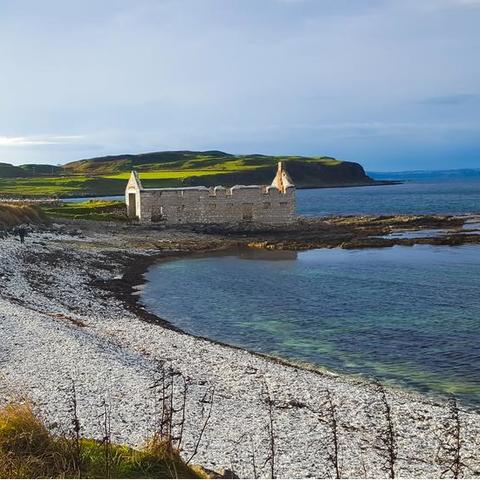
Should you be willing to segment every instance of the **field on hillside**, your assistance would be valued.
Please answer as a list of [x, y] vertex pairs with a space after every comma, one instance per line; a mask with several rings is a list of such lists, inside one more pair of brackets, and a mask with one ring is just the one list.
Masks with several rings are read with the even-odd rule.
[[55, 176], [51, 177], [15, 178], [0, 178], [0, 196], [21, 197], [63, 197], [97, 195], [106, 195], [119, 193], [125, 186], [125, 180], [106, 179], [99, 177], [75, 176], [66, 176], [58, 177]]
[[[23, 178], [0, 178], [0, 196], [25, 197], [67, 197], [123, 194], [130, 172], [124, 172], [113, 175], [90, 176], [82, 175]], [[225, 172], [213, 170], [204, 171], [182, 170], [162, 170], [158, 171], [141, 172], [141, 179], [146, 187], [178, 187], [184, 184], [185, 179], [196, 177], [220, 175]]]

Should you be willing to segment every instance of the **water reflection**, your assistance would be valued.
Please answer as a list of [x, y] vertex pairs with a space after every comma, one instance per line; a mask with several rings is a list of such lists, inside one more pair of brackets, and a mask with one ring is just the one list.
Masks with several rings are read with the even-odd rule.
[[242, 248], [236, 252], [239, 258], [245, 260], [256, 260], [279, 261], [294, 261], [298, 259], [298, 251], [280, 250], [272, 250], [256, 248]]

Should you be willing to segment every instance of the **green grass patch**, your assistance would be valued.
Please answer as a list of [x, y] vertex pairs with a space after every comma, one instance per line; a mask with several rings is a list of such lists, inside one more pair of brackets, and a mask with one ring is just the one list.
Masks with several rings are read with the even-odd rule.
[[9, 404], [0, 410], [0, 478], [202, 478], [200, 471], [186, 464], [181, 458], [178, 451], [173, 450], [161, 442], [155, 441], [149, 442], [143, 449], [136, 449], [123, 445], [119, 445], [81, 437], [77, 443], [73, 435], [54, 435], [46, 427], [43, 421], [34, 414], [32, 407], [28, 404]]
[[[222, 170], [193, 170], [190, 169], [186, 170], [169, 170], [141, 171], [141, 177], [142, 181], [155, 180], [172, 180], [170, 179], [181, 180], [193, 176], [205, 176], [226, 173]], [[108, 179], [121, 179], [127, 181], [130, 176], [130, 171], [102, 177]]]
[[58, 197], [81, 196], [108, 195], [114, 195], [124, 190], [126, 182], [121, 179], [110, 179], [102, 177], [74, 176], [61, 177], [44, 177], [20, 178], [10, 179], [0, 178], [0, 195], [23, 198], [40, 197]]
[[117, 221], [127, 221], [126, 208], [125, 203], [118, 201], [94, 200], [79, 202], [66, 202], [59, 205], [43, 207], [43, 211], [50, 217], [55, 218], [84, 219], [92, 220]]

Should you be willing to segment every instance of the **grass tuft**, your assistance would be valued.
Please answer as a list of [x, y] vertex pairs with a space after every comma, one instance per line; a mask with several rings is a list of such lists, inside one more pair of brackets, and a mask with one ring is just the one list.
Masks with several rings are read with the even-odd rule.
[[12, 403], [0, 409], [0, 478], [76, 478], [80, 476], [84, 478], [202, 478], [202, 470], [190, 467], [181, 458], [179, 452], [160, 441], [150, 441], [144, 449], [139, 450], [123, 445], [109, 444], [108, 466], [106, 460], [106, 445], [101, 441], [85, 438], [80, 439], [80, 456], [73, 437], [53, 435], [35, 414], [30, 403]]
[[0, 228], [7, 228], [26, 223], [28, 224], [33, 223], [44, 223], [47, 221], [47, 217], [39, 207], [25, 204], [0, 204]]

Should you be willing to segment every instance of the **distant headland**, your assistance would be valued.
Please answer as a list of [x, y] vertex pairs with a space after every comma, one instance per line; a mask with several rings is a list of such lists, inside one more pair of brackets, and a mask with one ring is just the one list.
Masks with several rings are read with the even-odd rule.
[[289, 172], [298, 188], [344, 187], [353, 186], [378, 185], [397, 183], [384, 180], [375, 180], [368, 175], [360, 164], [336, 159], [328, 156], [274, 156], [257, 154], [235, 155], [215, 150], [209, 151], [168, 151], [98, 157], [70, 162], [64, 165], [30, 164], [16, 166], [6, 163], [0, 163], [0, 195], [22, 195], [31, 196], [52, 195], [61, 197], [115, 195], [122, 194], [131, 170], [141, 171], [144, 186], [157, 188], [170, 187], [263, 184], [269, 183], [279, 161], [285, 162]]

